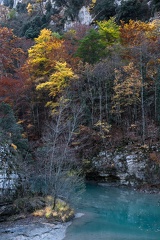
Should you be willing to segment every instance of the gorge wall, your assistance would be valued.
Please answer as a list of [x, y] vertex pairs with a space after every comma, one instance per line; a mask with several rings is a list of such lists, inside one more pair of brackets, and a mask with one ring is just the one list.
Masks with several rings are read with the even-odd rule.
[[101, 182], [110, 183], [116, 185], [120, 185], [131, 186], [136, 187], [146, 185], [158, 185], [160, 182], [160, 161], [158, 153], [159, 150], [154, 146], [152, 150], [146, 149], [144, 145], [144, 147], [131, 150], [126, 147], [124, 149], [112, 151], [108, 151], [100, 152], [98, 156], [92, 160], [92, 170], [88, 173], [88, 178], [96, 180], [96, 179]]

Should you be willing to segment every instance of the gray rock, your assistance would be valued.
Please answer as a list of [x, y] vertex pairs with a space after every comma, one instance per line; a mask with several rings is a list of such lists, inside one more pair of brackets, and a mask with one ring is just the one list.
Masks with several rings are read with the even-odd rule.
[[23, 223], [17, 222], [14, 226], [4, 227], [6, 226], [0, 227], [0, 232], [1, 240], [47, 240], [61, 240], [64, 238], [66, 229], [71, 223], [58, 224], [56, 225], [41, 221], [42, 222], [33, 222], [27, 223], [21, 224]]
[[160, 183], [160, 165], [154, 161], [150, 159], [149, 155], [149, 151], [144, 151], [140, 149], [130, 150], [126, 148], [122, 149], [120, 150], [122, 151], [108, 152], [104, 151], [99, 154], [98, 157], [93, 159], [92, 163], [95, 170], [101, 178], [103, 183], [104, 182], [113, 182], [119, 185], [133, 186], [137, 186], [145, 184], [151, 184]]

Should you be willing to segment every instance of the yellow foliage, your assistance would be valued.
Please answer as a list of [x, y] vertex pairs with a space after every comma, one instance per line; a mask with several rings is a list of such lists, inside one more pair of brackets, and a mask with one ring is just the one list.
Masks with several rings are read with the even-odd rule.
[[49, 95], [54, 97], [55, 96], [59, 93], [66, 87], [68, 82], [67, 81], [68, 79], [73, 77], [74, 75], [74, 74], [71, 68], [68, 68], [66, 62], [62, 63], [60, 62], [56, 62], [55, 68], [55, 72], [50, 76], [49, 81], [42, 83], [38, 84], [36, 88], [38, 90], [49, 90]]
[[132, 62], [128, 65], [123, 67], [122, 66], [122, 70], [119, 70], [115, 69], [115, 75], [116, 77], [114, 83], [114, 92], [113, 101], [114, 105], [113, 107], [113, 111], [117, 111], [122, 112], [124, 111], [125, 107], [130, 106], [133, 104], [135, 104], [139, 101], [140, 95], [140, 91], [142, 86], [142, 82], [141, 75], [138, 69], [137, 70]]
[[16, 149], [17, 151], [17, 146], [16, 145], [12, 143], [11, 145], [15, 151]]
[[68, 204], [61, 200], [57, 200], [56, 203], [55, 209], [53, 209], [53, 205], [52, 201], [55, 199], [51, 196], [47, 196], [46, 199], [46, 203], [48, 204], [45, 208], [38, 210], [37, 210], [33, 212], [33, 216], [39, 217], [43, 217], [43, 216], [47, 218], [52, 219], [52, 218], [63, 222], [70, 220], [74, 215], [74, 210], [70, 208]]
[[50, 74], [51, 71], [52, 73], [52, 69], [54, 66], [56, 60], [61, 58], [63, 41], [53, 36], [52, 31], [47, 29], [42, 29], [38, 38], [35, 38], [35, 42], [36, 44], [29, 49], [28, 52], [29, 57], [28, 58], [28, 68], [29, 72], [35, 79], [36, 80], [38, 76], [39, 77], [45, 76]]
[[24, 120], [20, 120], [16, 123], [19, 124], [25, 123], [24, 122]]
[[88, 11], [89, 11], [93, 9], [96, 3], [96, 0], [91, 0], [93, 1], [89, 4]]
[[97, 22], [97, 26], [98, 24], [99, 29], [98, 31], [101, 37], [100, 41], [105, 45], [112, 45], [114, 43], [118, 43], [120, 40], [120, 27], [116, 24], [115, 19], [116, 18], [112, 17], [107, 21], [105, 20]]
[[22, 138], [27, 138], [27, 133], [26, 132], [22, 134], [21, 133]]
[[54, 203], [54, 198], [52, 196], [48, 195], [47, 196], [45, 199], [45, 200], [48, 206], [49, 205], [53, 205]]
[[40, 209], [42, 210], [37, 210], [33, 212], [33, 216], [40, 217], [42, 217], [44, 214], [44, 210]]
[[[51, 30], [45, 28], [45, 29], [41, 30], [40, 35], [35, 39], [35, 45], [31, 47], [28, 51], [28, 60], [25, 66], [29, 77], [29, 82], [36, 88], [38, 97], [42, 98], [43, 90], [46, 94], [45, 93], [46, 102], [46, 106], [53, 108], [54, 103], [58, 106], [55, 102], [55, 97], [58, 97], [69, 83], [69, 80], [75, 76], [71, 68], [69, 67], [72, 62], [72, 58], [69, 54], [65, 44], [64, 45], [64, 40], [60, 39], [59, 34], [54, 34]], [[69, 65], [66, 63], [69, 62]]]
[[52, 37], [52, 31], [48, 29], [45, 28], [40, 31], [40, 35], [36, 38], [34, 39], [37, 44], [43, 43], [50, 40]]
[[29, 129], [33, 128], [35, 126], [31, 124], [28, 124], [27, 127]]
[[27, 11], [29, 15], [31, 15], [33, 11], [33, 7], [31, 3], [28, 3], [27, 7]]
[[102, 121], [99, 120], [95, 125], [96, 126], [100, 127], [104, 132], [109, 133], [110, 129], [111, 129], [111, 125], [106, 122]]
[[129, 23], [124, 23], [122, 20], [121, 24], [120, 33], [121, 31], [121, 36], [123, 43], [124, 43], [128, 45], [129, 44], [133, 45], [137, 45], [141, 44], [143, 40], [149, 38], [147, 39], [152, 38], [153, 35], [154, 37], [154, 32], [156, 27], [154, 23], [155, 22], [150, 22], [146, 23], [146, 22], [130, 20]]

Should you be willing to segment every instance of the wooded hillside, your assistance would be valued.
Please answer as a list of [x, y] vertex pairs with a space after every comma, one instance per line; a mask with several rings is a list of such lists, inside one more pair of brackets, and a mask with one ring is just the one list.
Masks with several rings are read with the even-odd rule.
[[[72, 181], [68, 182], [68, 187], [76, 180], [76, 174], [83, 174], [78, 169], [83, 169], [83, 163], [91, 159], [104, 149], [112, 149], [116, 147], [129, 145], [150, 146], [159, 142], [160, 112], [160, 31], [160, 19], [149, 20], [153, 14], [159, 7], [159, 3], [154, 0], [149, 8], [146, 1], [127, 1], [118, 6], [109, 1], [93, 1], [90, 10], [96, 16], [94, 23], [87, 25], [76, 23], [66, 31], [62, 31], [62, 18], [53, 29], [49, 24], [51, 18], [59, 17], [59, 12], [55, 12], [50, 2], [45, 5], [45, 13], [41, 7], [42, 1], [38, 2], [39, 9], [32, 9], [32, 3], [18, 3], [16, 10], [12, 9], [10, 0], [4, 4], [9, 7], [10, 18], [1, 21], [0, 32], [0, 102], [8, 105], [12, 108], [18, 123], [24, 128], [22, 137], [29, 140], [34, 158], [37, 164], [36, 172], [37, 176], [41, 176], [45, 173], [45, 178], [48, 184], [48, 191], [54, 190], [53, 196], [61, 195], [59, 190], [67, 176], [72, 176]], [[78, 1], [57, 1], [58, 7], [72, 5], [69, 16], [74, 18], [76, 13], [83, 4]], [[10, 129], [1, 129], [11, 135]], [[12, 11], [17, 11], [18, 15], [14, 14], [11, 18]], [[13, 144], [19, 148], [13, 138]], [[21, 25], [16, 24], [21, 18]], [[68, 175], [70, 169], [75, 170]], [[22, 156], [26, 160], [27, 156]], [[107, 10], [110, 5], [110, 11]], [[18, 150], [22, 151], [22, 147]]]

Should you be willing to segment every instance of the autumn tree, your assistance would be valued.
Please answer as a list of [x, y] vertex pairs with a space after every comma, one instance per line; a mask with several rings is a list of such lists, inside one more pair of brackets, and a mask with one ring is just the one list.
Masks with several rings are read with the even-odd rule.
[[160, 46], [160, 39], [159, 30], [160, 22], [159, 20], [155, 20], [153, 21], [155, 28], [152, 34], [152, 38], [148, 43], [148, 51], [149, 59], [147, 67], [147, 75], [149, 76], [152, 88], [152, 92], [154, 92], [154, 103], [152, 103], [153, 107], [154, 110], [155, 108], [155, 119], [158, 124], [159, 124], [160, 117], [160, 85], [159, 85], [160, 63], [159, 59], [160, 59], [159, 51], [158, 50]]
[[[73, 78], [74, 74], [71, 68], [69, 68], [66, 66], [66, 62], [62, 63], [60, 62], [56, 62], [55, 69], [54, 67], [55, 72], [49, 77], [48, 81], [47, 81], [43, 83], [38, 84], [36, 88], [38, 90], [48, 90], [49, 96], [53, 98], [54, 98], [59, 95], [68, 84], [70, 82], [68, 82], [70, 78]], [[47, 101], [47, 106], [52, 106], [53, 109], [55, 104], [53, 101], [49, 101], [48, 103]], [[57, 106], [57, 103], [56, 104]]]
[[141, 41], [146, 38], [151, 39], [151, 35], [152, 36], [154, 35], [151, 33], [154, 33], [155, 26], [153, 22], [146, 23], [146, 22], [130, 20], [128, 23], [126, 23], [122, 21], [121, 23], [120, 32], [120, 36], [122, 40], [122, 44], [126, 45], [135, 46], [139, 45], [143, 42]]
[[65, 48], [64, 41], [60, 39], [59, 35], [52, 34], [51, 30], [43, 29], [40, 34], [38, 38], [34, 39], [36, 44], [27, 52], [29, 53], [29, 57], [27, 63], [27, 71], [30, 73], [31, 81], [33, 81], [37, 87], [37, 90], [44, 89], [48, 89], [50, 93], [49, 92], [49, 96], [56, 97], [57, 93], [61, 91], [61, 87], [66, 85], [65, 84], [64, 79], [67, 77], [72, 77], [73, 73], [71, 69], [67, 66], [67, 64], [72, 62], [70, 60], [71, 58]]
[[30, 74], [33, 79], [34, 80], [38, 81], [38, 78], [42, 78], [41, 79], [50, 76], [54, 71], [54, 67], [57, 61], [63, 62], [67, 61], [66, 62], [71, 65], [72, 63], [72, 56], [69, 55], [65, 48], [64, 42], [65, 41], [59, 38], [61, 37], [57, 34], [53, 34], [52, 31], [51, 31], [47, 29], [43, 29], [40, 34], [38, 38], [35, 38], [35, 44], [34, 46], [30, 48], [28, 52], [29, 56], [27, 63], [27, 68]]
[[1, 77], [4, 76], [9, 77], [7, 76], [12, 76], [16, 71], [16, 69], [20, 67], [21, 61], [20, 63], [21, 57], [24, 53], [22, 49], [21, 47], [20, 49], [20, 39], [14, 35], [13, 31], [12, 30], [5, 27], [1, 27], [0, 30], [0, 46], [1, 44], [0, 53], [1, 56], [0, 61], [0, 69]]
[[122, 43], [126, 50], [124, 56], [126, 60], [134, 61], [133, 62], [136, 67], [140, 71], [141, 75], [142, 84], [141, 85], [141, 104], [142, 132], [142, 140], [144, 143], [146, 136], [147, 138], [147, 120], [149, 116], [148, 114], [147, 107], [150, 101], [148, 100], [150, 99], [149, 94], [149, 88], [150, 84], [149, 79], [150, 79], [148, 69], [149, 63], [151, 60], [151, 43], [155, 43], [157, 38], [155, 34], [155, 26], [154, 22], [145, 23], [140, 21], [136, 21], [130, 20], [129, 23], [125, 24], [122, 21], [122, 26], [120, 30], [121, 32]]
[[27, 51], [28, 49], [32, 44], [29, 40], [29, 42], [25, 39], [19, 38], [15, 36], [12, 30], [7, 28], [0, 28], [0, 41], [1, 45], [0, 54], [1, 55], [0, 60], [0, 94], [1, 98], [0, 101], [3, 101], [8, 103], [14, 106], [14, 110], [17, 110], [17, 103], [20, 102], [21, 95], [23, 95], [23, 91], [25, 83], [25, 79], [22, 79], [21, 72], [21, 70], [20, 70], [24, 63], [26, 59], [27, 55]]
[[51, 31], [47, 29], [43, 29], [39, 37], [35, 39], [35, 45], [30, 48], [28, 52], [29, 56], [24, 69], [28, 76], [28, 83], [30, 86], [31, 91], [30, 94], [30, 101], [32, 112], [33, 117], [35, 124], [38, 124], [38, 129], [41, 129], [40, 125], [40, 121], [39, 114], [41, 110], [41, 115], [44, 115], [46, 119], [48, 115], [46, 112], [47, 110], [44, 106], [52, 106], [58, 104], [58, 98], [62, 95], [62, 90], [66, 87], [69, 82], [69, 80], [74, 74], [72, 68], [72, 64], [74, 67], [75, 61], [72, 55], [69, 54], [65, 44], [64, 45], [64, 40], [61, 39], [60, 35]]
[[142, 85], [141, 74], [139, 70], [135, 68], [134, 64], [131, 61], [128, 66], [124, 66], [120, 69], [116, 69], [115, 72], [115, 78], [113, 90], [114, 90], [113, 100], [113, 104], [112, 109], [113, 107], [113, 113], [115, 113], [118, 121], [119, 122], [123, 121], [121, 119], [124, 114], [127, 116], [127, 120], [131, 122], [127, 124], [129, 125], [137, 120], [137, 114], [138, 110], [137, 105], [139, 105], [140, 101], [141, 85]]

